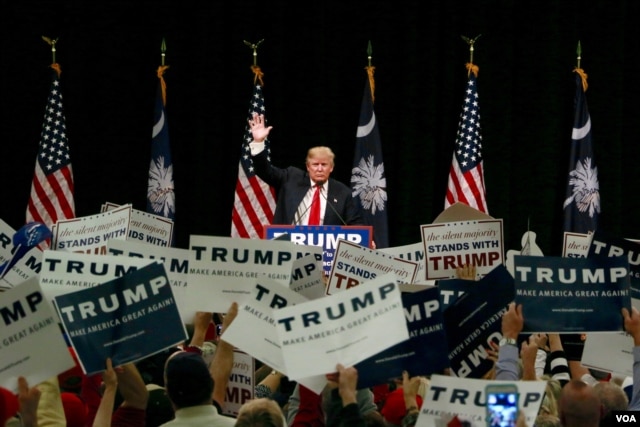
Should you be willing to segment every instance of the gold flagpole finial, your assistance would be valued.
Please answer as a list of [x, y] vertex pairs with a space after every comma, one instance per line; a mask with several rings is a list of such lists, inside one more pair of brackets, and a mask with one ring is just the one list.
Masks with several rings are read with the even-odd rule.
[[253, 50], [253, 65], [256, 66], [257, 64], [257, 49], [260, 44], [265, 40], [263, 39], [255, 43], [251, 43], [245, 40], [242, 42]]
[[165, 64], [166, 50], [167, 50], [166, 46], [166, 42], [164, 37], [163, 36], [161, 43], [161, 49], [160, 47], [161, 53], [161, 65], [164, 66]]
[[50, 39], [49, 37], [43, 36], [41, 38], [51, 46], [52, 58], [52, 63], [56, 64], [56, 44], [58, 40], [59, 39]]
[[470, 55], [470, 59], [469, 61], [472, 65], [473, 63], [474, 44], [481, 35], [480, 33], [479, 35], [474, 38], [470, 38], [465, 36], [461, 36], [461, 37], [469, 46]]

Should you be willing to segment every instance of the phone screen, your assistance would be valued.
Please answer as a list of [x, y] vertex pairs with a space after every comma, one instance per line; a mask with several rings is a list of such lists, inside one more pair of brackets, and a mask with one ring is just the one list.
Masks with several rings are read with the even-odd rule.
[[518, 396], [517, 392], [496, 392], [487, 394], [487, 425], [490, 427], [515, 427], [518, 414]]

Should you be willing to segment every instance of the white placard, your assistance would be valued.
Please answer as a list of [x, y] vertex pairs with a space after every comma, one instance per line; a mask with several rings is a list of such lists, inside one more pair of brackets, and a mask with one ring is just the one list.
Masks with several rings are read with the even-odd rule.
[[57, 322], [57, 316], [53, 311], [51, 305], [47, 303], [38, 284], [37, 278], [33, 277], [27, 281], [1, 294], [2, 298], [0, 305], [3, 314], [0, 319], [0, 386], [13, 391], [17, 392], [17, 380], [19, 376], [24, 376], [30, 385], [36, 385], [75, 366]]
[[[126, 239], [164, 247], [171, 247], [173, 232], [174, 223], [172, 219], [132, 208], [128, 238]], [[107, 202], [103, 206], [103, 211], [109, 211], [118, 208], [120, 205]]]
[[57, 296], [96, 286], [148, 265], [153, 261], [149, 259], [119, 257], [108, 255], [97, 255], [50, 250], [45, 250], [42, 255], [42, 261], [39, 278], [41, 288], [47, 300], [51, 302]]
[[244, 299], [244, 303], [239, 305], [239, 310], [236, 317], [224, 333], [224, 340], [280, 372], [287, 373], [279, 337], [275, 321], [275, 312], [284, 307], [308, 301], [305, 297], [270, 279], [263, 278], [254, 281], [251, 287], [247, 288], [250, 296]]
[[255, 382], [255, 361], [251, 356], [234, 348], [233, 365], [228, 384], [223, 407], [223, 414], [236, 417], [241, 406], [245, 403], [254, 398]]
[[316, 299], [325, 296], [325, 289], [324, 274], [322, 264], [322, 259], [318, 260], [315, 254], [308, 254], [294, 260], [292, 269], [291, 282], [289, 286], [290, 289], [302, 295], [308, 299]]
[[264, 277], [277, 281], [288, 287], [294, 260], [299, 256], [309, 253], [306, 246], [300, 245], [285, 241], [235, 238], [216, 236], [191, 235], [190, 241], [189, 276], [188, 280], [190, 290], [199, 296], [199, 310], [225, 313], [232, 302], [242, 303], [249, 294], [244, 287]]
[[132, 208], [131, 205], [125, 205], [106, 212], [88, 216], [58, 221], [55, 228], [52, 241], [52, 249], [70, 252], [77, 252], [97, 254], [107, 254], [107, 241], [111, 239], [126, 239], [128, 235]]
[[582, 258], [587, 257], [593, 234], [591, 233], [587, 234], [568, 232], [564, 232], [562, 255], [563, 257]]
[[470, 427], [487, 427], [485, 389], [487, 385], [501, 384], [506, 383], [516, 385], [519, 393], [518, 407], [525, 415], [526, 425], [533, 426], [543, 398], [546, 385], [546, 381], [522, 381], [508, 382], [496, 380], [487, 380], [438, 375], [432, 375], [415, 427], [434, 427], [433, 421], [443, 417], [450, 417], [450, 413], [456, 415], [462, 420], [468, 421]]
[[435, 280], [426, 280], [426, 267], [424, 249], [424, 245], [420, 242], [417, 243], [401, 246], [378, 249], [378, 251], [388, 254], [394, 257], [418, 263], [418, 269], [413, 284], [435, 285]]
[[42, 252], [38, 247], [34, 247], [24, 254], [0, 280], [0, 291], [16, 286], [28, 280], [33, 277], [37, 277], [40, 271], [41, 266]]
[[583, 366], [607, 372], [612, 372], [626, 376], [633, 377], [633, 349], [634, 345], [633, 338], [625, 332], [619, 332], [617, 333], [588, 333], [585, 340], [581, 362]]
[[426, 279], [449, 279], [457, 277], [456, 268], [465, 265], [475, 265], [478, 276], [485, 276], [498, 265], [504, 263], [503, 234], [503, 224], [501, 219], [487, 219], [440, 223], [421, 226], [422, 240], [424, 248], [426, 268]]
[[418, 263], [394, 257], [385, 253], [367, 248], [363, 246], [341, 239], [336, 246], [335, 255], [327, 289], [329, 295], [345, 290], [389, 273], [394, 273], [398, 283], [413, 283], [418, 271]]
[[392, 272], [350, 289], [320, 299], [282, 308], [274, 311], [287, 374], [292, 380], [335, 372], [337, 362], [347, 366], [353, 365], [383, 350], [408, 339], [409, 335], [397, 279]]
[[8, 224], [1, 219], [0, 220], [0, 264], [11, 259], [12, 255], [13, 243], [13, 235], [15, 234], [15, 230]]

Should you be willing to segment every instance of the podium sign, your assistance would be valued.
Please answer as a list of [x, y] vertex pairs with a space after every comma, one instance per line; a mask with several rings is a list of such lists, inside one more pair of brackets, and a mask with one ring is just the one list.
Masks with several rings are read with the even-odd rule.
[[264, 239], [272, 239], [281, 238], [286, 234], [290, 237], [290, 241], [297, 244], [319, 246], [323, 247], [323, 269], [326, 275], [330, 274], [338, 240], [342, 239], [362, 246], [371, 247], [373, 233], [372, 226], [336, 226], [328, 225], [324, 226], [288, 225], [265, 225]]

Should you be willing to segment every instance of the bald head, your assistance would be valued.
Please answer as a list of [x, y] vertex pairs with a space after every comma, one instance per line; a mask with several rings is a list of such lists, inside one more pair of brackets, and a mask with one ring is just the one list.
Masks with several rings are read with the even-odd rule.
[[594, 427], [598, 426], [602, 415], [602, 407], [600, 399], [594, 389], [582, 381], [577, 379], [572, 379], [563, 388], [560, 395], [559, 408], [559, 414], [563, 426], [568, 427]]

